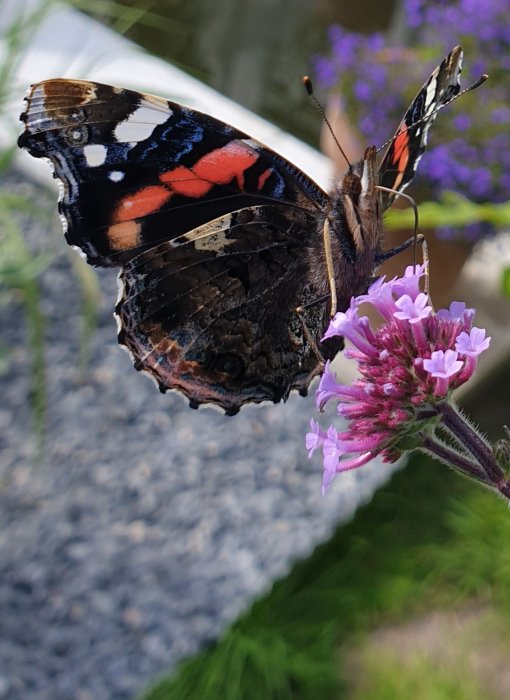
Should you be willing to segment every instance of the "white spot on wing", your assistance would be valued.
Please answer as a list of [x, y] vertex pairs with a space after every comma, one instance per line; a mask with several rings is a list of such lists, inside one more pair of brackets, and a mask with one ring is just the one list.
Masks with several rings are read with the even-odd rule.
[[431, 108], [435, 108], [435, 99], [437, 87], [437, 76], [433, 73], [431, 77], [427, 86], [425, 102], [424, 116], [428, 115]]
[[133, 142], [137, 143], [150, 137], [156, 126], [165, 123], [171, 114], [171, 111], [158, 110], [150, 107], [140, 106], [123, 121], [118, 124], [114, 132], [115, 137], [119, 143]]
[[107, 149], [104, 145], [100, 144], [91, 144], [84, 146], [83, 151], [88, 167], [97, 167], [103, 165], [106, 159], [107, 155]]
[[125, 177], [125, 173], [117, 170], [118, 171], [111, 171], [108, 175], [108, 179], [112, 181], [113, 182], [120, 182]]
[[255, 139], [249, 138], [245, 138], [247, 139], [241, 139], [240, 142], [244, 144], [250, 148], [251, 149], [258, 150], [260, 147], [260, 143], [258, 143]]

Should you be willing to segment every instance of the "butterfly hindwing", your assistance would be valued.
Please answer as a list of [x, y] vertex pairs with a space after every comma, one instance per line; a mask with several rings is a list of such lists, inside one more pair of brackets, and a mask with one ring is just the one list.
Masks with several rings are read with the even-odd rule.
[[[317, 299], [317, 291], [311, 282], [306, 233], [314, 223], [310, 215], [287, 206], [262, 205], [243, 209], [221, 217], [178, 238], [158, 245], [127, 262], [121, 274], [121, 291], [116, 310], [119, 326], [119, 340], [131, 353], [138, 369], [147, 371], [156, 379], [161, 390], [176, 388], [183, 392], [194, 406], [205, 402], [219, 404], [229, 413], [236, 413], [245, 402], [276, 401], [287, 398], [291, 388], [305, 391], [312, 377], [320, 371], [320, 364], [304, 335], [303, 322], [312, 330], [318, 343], [327, 320], [324, 304], [309, 304]], [[296, 312], [296, 305], [304, 305], [301, 322]]]

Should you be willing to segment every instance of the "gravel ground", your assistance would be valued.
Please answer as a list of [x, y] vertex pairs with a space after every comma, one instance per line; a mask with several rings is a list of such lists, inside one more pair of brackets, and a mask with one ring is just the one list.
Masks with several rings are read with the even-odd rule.
[[[12, 351], [8, 373], [0, 377], [0, 634], [0, 698], [42, 700], [126, 700], [140, 691], [146, 684], [215, 637], [298, 558], [306, 556], [358, 507], [388, 475], [388, 467], [375, 464], [337, 480], [325, 499], [320, 497], [320, 460], [308, 461], [303, 443], [308, 421], [314, 410], [313, 400], [294, 396], [286, 405], [245, 408], [237, 417], [227, 418], [211, 408], [193, 412], [178, 395], [161, 396], [149, 380], [134, 371], [128, 356], [117, 346], [115, 324], [111, 315], [116, 294], [116, 274], [111, 271], [99, 271], [102, 293], [98, 328], [92, 340], [91, 361], [85, 372], [79, 369], [80, 293], [64, 243], [41, 279], [41, 302], [47, 318], [46, 337], [48, 403], [45, 456], [38, 462], [29, 411], [30, 365], [22, 307], [15, 304], [1, 310], [2, 340]], [[46, 230], [34, 224], [24, 226], [32, 249], [47, 248], [60, 224], [54, 220]], [[25, 189], [14, 177], [7, 188]]]

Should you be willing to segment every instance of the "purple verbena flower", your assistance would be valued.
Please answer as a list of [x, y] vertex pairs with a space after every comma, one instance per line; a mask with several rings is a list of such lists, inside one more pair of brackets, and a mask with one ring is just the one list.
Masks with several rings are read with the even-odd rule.
[[490, 343], [490, 338], [486, 337], [485, 329], [475, 327], [471, 328], [470, 333], [464, 332], [460, 333], [457, 338], [456, 347], [457, 352], [468, 356], [475, 357], [488, 348]]
[[395, 303], [399, 311], [394, 312], [394, 317], [401, 320], [407, 320], [411, 324], [418, 323], [430, 315], [432, 308], [428, 303], [428, 296], [421, 292], [414, 301], [409, 295], [406, 294], [397, 299]]
[[[379, 455], [386, 461], [393, 462], [408, 448], [410, 438], [413, 445], [420, 431], [426, 431], [430, 418], [438, 415], [438, 404], [450, 395], [452, 391], [470, 378], [476, 366], [476, 358], [489, 346], [490, 338], [486, 338], [484, 330], [472, 326], [474, 311], [460, 302], [453, 302], [448, 310], [434, 311], [427, 294], [419, 291], [419, 283], [425, 272], [425, 266], [407, 267], [404, 277], [386, 281], [382, 278], [371, 285], [367, 293], [354, 298], [347, 312], [339, 312], [332, 320], [324, 337], [345, 336], [351, 344], [346, 354], [357, 361], [359, 376], [350, 386], [339, 384], [328, 362], [316, 393], [316, 406], [321, 410], [331, 401], [336, 402], [338, 414], [347, 420], [347, 428], [339, 432], [333, 425], [325, 432], [312, 420], [312, 431], [307, 436], [306, 445], [310, 455], [317, 449], [322, 449], [324, 469], [323, 490], [328, 487], [336, 473], [359, 467]], [[380, 313], [385, 323], [374, 330], [366, 316], [359, 317], [359, 305], [369, 303]]]
[[436, 379], [434, 394], [438, 397], [444, 397], [448, 391], [451, 378], [459, 372], [463, 366], [463, 362], [458, 359], [458, 353], [450, 348], [445, 351], [439, 350], [432, 352], [430, 358], [422, 358], [422, 365], [425, 370], [432, 377]]

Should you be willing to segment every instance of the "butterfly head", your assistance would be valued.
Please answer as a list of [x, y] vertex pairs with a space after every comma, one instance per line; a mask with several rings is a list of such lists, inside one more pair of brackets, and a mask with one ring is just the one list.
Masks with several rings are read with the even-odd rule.
[[377, 187], [379, 180], [376, 149], [373, 145], [365, 150], [364, 158], [351, 165], [344, 176], [338, 180], [331, 218], [332, 227], [339, 237], [343, 253], [353, 264], [358, 262], [363, 255], [372, 255], [380, 248], [382, 235], [381, 212]]

